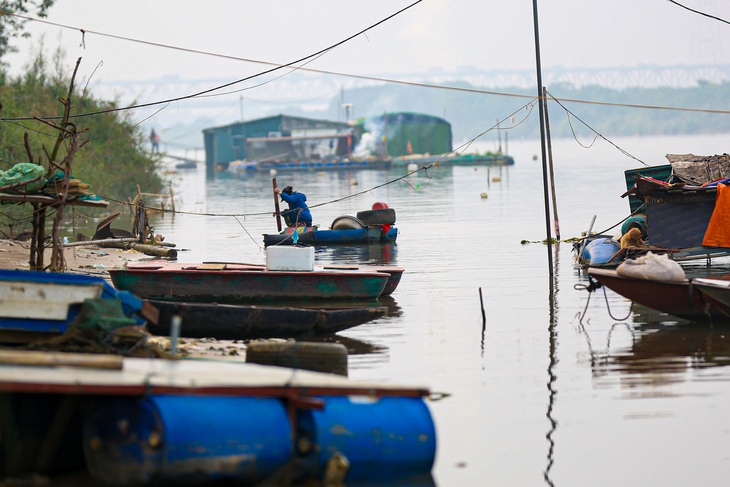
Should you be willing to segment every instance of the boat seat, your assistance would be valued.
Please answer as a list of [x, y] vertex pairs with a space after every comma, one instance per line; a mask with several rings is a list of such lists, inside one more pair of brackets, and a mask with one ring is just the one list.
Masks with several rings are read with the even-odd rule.
[[197, 266], [196, 269], [201, 270], [225, 270], [228, 264], [224, 263], [204, 263]]
[[333, 222], [331, 226], [331, 230], [344, 230], [361, 229], [366, 228], [366, 225], [360, 220], [358, 218], [347, 215], [343, 215], [336, 218]]

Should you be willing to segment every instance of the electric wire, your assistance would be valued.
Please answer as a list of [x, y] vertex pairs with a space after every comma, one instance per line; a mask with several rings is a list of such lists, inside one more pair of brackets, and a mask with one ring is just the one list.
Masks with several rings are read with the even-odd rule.
[[[147, 107], [151, 106], [194, 98], [264, 75], [284, 68], [293, 67], [294, 70], [298, 69], [297, 64], [316, 58], [355, 38], [397, 16], [421, 2], [424, 0], [416, 0], [415, 2], [407, 6], [350, 36], [314, 53], [303, 57], [297, 60], [281, 65], [274, 64], [272, 68], [256, 74], [195, 93], [165, 100], [134, 105], [126, 107], [121, 107], [100, 111], [72, 115], [73, 118], [78, 118], [107, 113]], [[0, 13], [14, 16], [28, 20], [32, 20], [59, 26], [66, 27], [60, 24], [56, 24], [25, 16], [6, 11], [0, 10]], [[123, 39], [137, 42], [171, 48], [173, 46], [167, 46], [151, 42], [128, 38]], [[92, 31], [79, 29], [83, 33], [91, 32], [100, 35], [105, 35], [109, 37], [122, 38], [124, 37]], [[21, 118], [19, 120], [39, 118], [50, 120], [62, 118], [59, 116], [51, 117], [31, 117]], [[195, 52], [192, 50], [181, 48], [175, 48], [177, 49]]]
[[727, 24], [730, 24], [730, 22], [719, 17], [714, 16], [701, 11], [690, 8], [674, 0], [666, 0], [673, 4], [692, 12]]
[[[318, 57], [387, 21], [424, 0], [418, 0], [413, 3], [368, 27], [322, 50], [286, 64], [282, 64], [203, 51], [138, 39], [75, 27], [0, 10], [0, 13], [32, 21], [78, 31], [83, 35], [89, 33], [121, 40], [188, 52], [272, 66], [272, 68], [244, 78], [180, 97], [127, 106], [72, 115], [71, 117], [76, 118], [148, 107], [151, 106], [207, 96], [221, 96], [242, 91], [245, 89], [211, 95], [215, 91], [270, 73], [283, 68], [291, 67], [293, 71], [304, 71], [386, 83], [470, 93], [531, 99], [533, 95], [444, 85], [397, 80], [389, 78], [351, 74], [303, 67], [296, 64]], [[712, 109], [609, 102], [571, 98], [553, 98], [557, 101], [616, 107], [718, 114], [730, 114], [730, 110]], [[34, 117], [14, 117], [0, 119], [0, 121], [13, 120], [19, 121], [36, 119]], [[46, 120], [60, 118], [56, 116], [38, 117]]]

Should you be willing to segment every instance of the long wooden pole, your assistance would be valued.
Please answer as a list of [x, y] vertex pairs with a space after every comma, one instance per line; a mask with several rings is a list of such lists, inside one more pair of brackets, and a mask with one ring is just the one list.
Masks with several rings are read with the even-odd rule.
[[[273, 191], [274, 197], [275, 214], [277, 221], [277, 228], [280, 233], [282, 229], [279, 201], [277, 193]], [[276, 178], [273, 178], [272, 181], [273, 189], [277, 188]]]

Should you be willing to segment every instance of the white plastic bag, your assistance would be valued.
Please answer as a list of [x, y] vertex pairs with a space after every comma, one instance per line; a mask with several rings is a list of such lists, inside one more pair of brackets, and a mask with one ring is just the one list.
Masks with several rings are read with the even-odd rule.
[[667, 254], [655, 254], [650, 251], [646, 255], [635, 259], [628, 259], [621, 263], [616, 270], [617, 274], [626, 277], [654, 280], [680, 281], [686, 278], [683, 268], [676, 262], [671, 260]]

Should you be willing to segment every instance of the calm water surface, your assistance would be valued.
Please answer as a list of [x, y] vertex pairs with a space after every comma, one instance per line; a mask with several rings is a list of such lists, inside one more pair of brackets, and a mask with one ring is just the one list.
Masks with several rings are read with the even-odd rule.
[[[573, 265], [572, 243], [564, 242], [553, 247], [554, 281], [549, 278], [542, 172], [539, 141], [509, 143], [516, 165], [502, 168], [442, 167], [381, 187], [406, 174], [406, 168], [387, 171], [281, 172], [276, 175], [280, 187], [290, 185], [306, 193], [316, 222], [326, 229], [335, 217], [367, 209], [376, 201], [384, 201], [397, 211], [398, 245], [386, 247], [319, 249], [315, 258], [321, 262], [392, 263], [407, 269], [399, 287], [388, 303], [391, 315], [341, 333], [337, 338], [350, 347], [350, 378], [427, 385], [433, 392], [449, 394], [445, 399], [429, 402], [439, 436], [434, 481], [438, 486], [571, 486], [727, 486], [730, 472], [730, 367], [730, 327], [680, 323], [670, 317], [634, 306], [614, 293], [588, 295], [578, 286], [587, 280]], [[179, 261], [217, 260], [264, 263], [262, 234], [276, 232], [270, 174], [206, 177], [203, 167], [174, 175], [176, 209], [188, 213], [154, 220], [155, 229], [182, 250]], [[573, 140], [557, 140], [552, 143], [558, 210], [562, 240], [581, 235], [596, 214], [595, 231], [610, 229], [628, 214], [623, 170], [642, 166], [600, 139], [588, 150]], [[665, 153], [721, 154], [728, 151], [727, 136], [618, 139], [614, 143], [649, 165], [665, 164]], [[349, 200], [327, 203], [363, 190], [365, 194]], [[690, 271], [704, 273], [704, 265], [694, 266]], [[481, 288], [486, 320], [482, 323]]]

